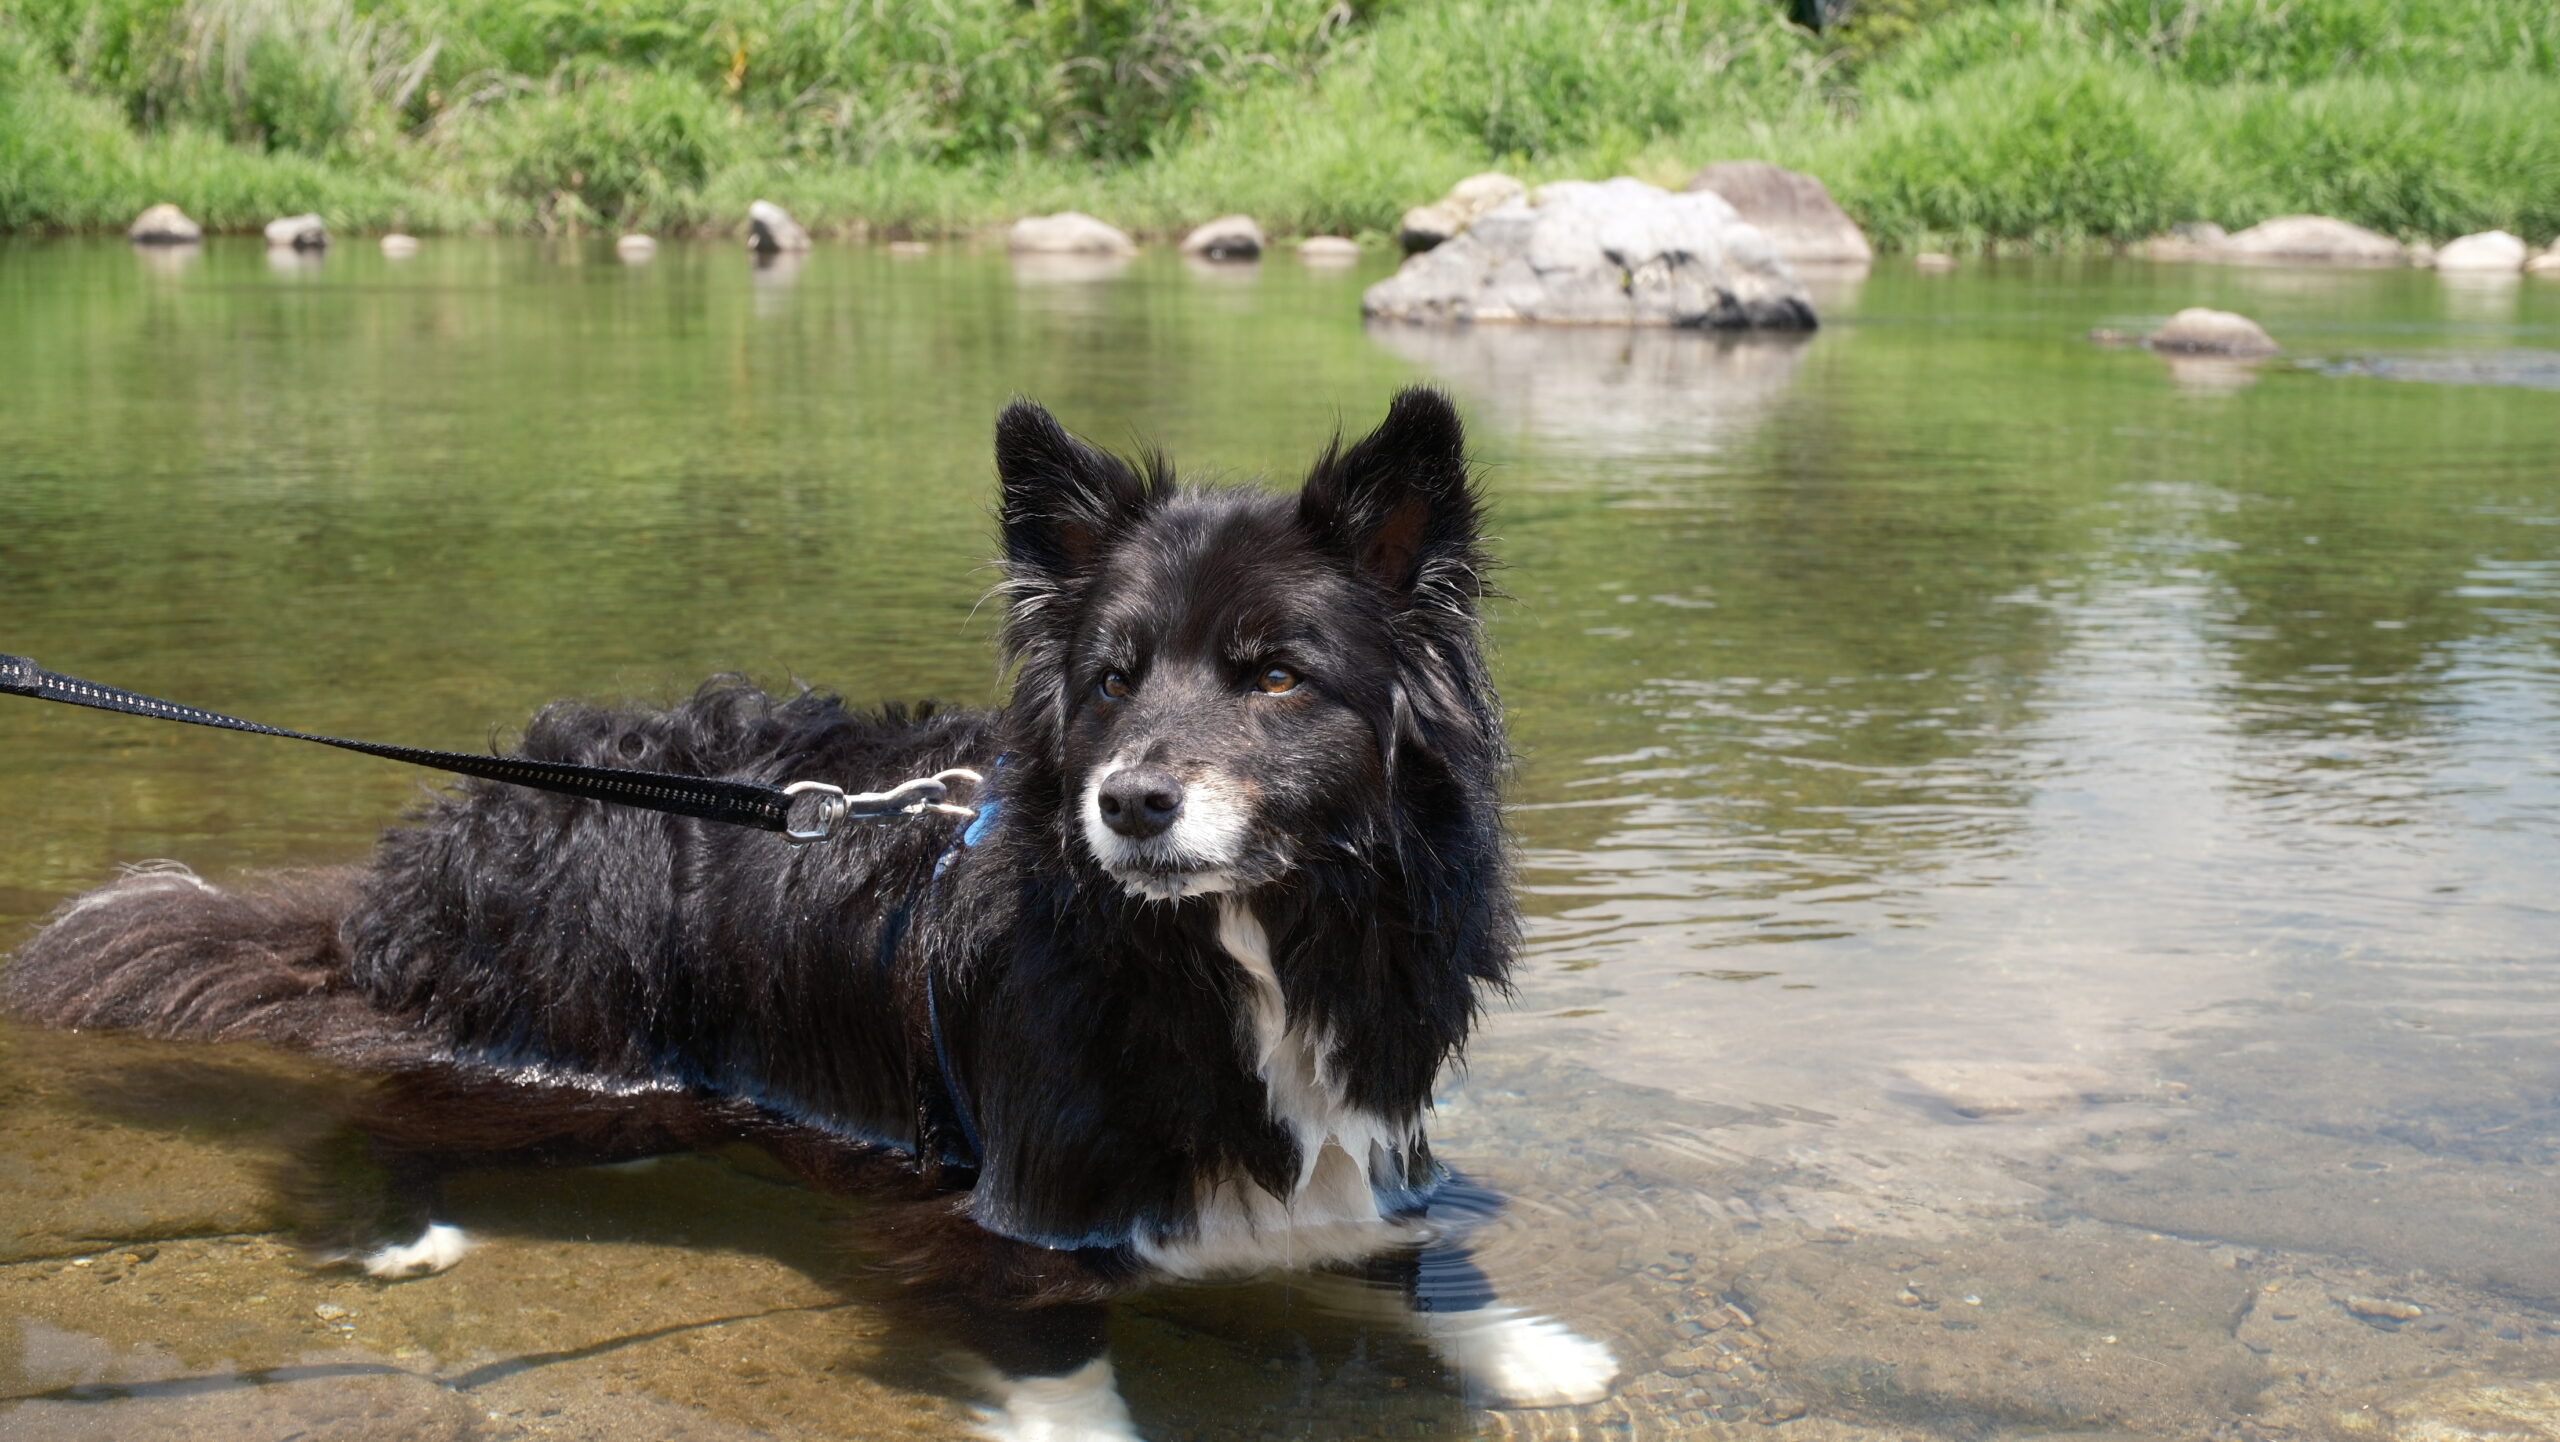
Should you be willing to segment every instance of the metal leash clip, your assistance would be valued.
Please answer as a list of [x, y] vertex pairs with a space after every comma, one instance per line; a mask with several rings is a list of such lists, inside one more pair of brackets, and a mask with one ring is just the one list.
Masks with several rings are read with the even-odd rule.
[[847, 793], [832, 784], [816, 781], [798, 781], [781, 788], [786, 795], [814, 794], [814, 824], [806, 827], [786, 821], [782, 834], [795, 846], [828, 838], [845, 819], [879, 819], [899, 815], [919, 815], [931, 812], [973, 819], [979, 814], [973, 807], [951, 803], [948, 798], [952, 784], [965, 781], [973, 788], [983, 783], [983, 774], [969, 768], [951, 768], [927, 777], [914, 778], [883, 792]]

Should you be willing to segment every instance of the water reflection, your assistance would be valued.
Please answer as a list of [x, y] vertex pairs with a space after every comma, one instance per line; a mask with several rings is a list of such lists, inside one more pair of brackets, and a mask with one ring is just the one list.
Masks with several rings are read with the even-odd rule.
[[1027, 286], [1078, 287], [1119, 278], [1131, 269], [1134, 257], [1119, 255], [1025, 252], [1009, 256], [1012, 272], [1018, 282]]
[[1416, 326], [1381, 324], [1367, 328], [1373, 340], [1533, 438], [1608, 454], [1714, 452], [1749, 430], [1778, 403], [1817, 337], [1797, 333], [1741, 335], [1649, 328], [1504, 326]]
[[1871, 268], [1869, 264], [1828, 263], [1815, 265], [1796, 261], [1793, 267], [1805, 284], [1818, 318], [1854, 313]]
[[1259, 281], [1263, 262], [1258, 258], [1243, 260], [1213, 260], [1205, 257], [1187, 255], [1182, 258], [1183, 267], [1195, 280], [1212, 285], [1230, 287], [1249, 287]]
[[2443, 289], [2448, 313], [2462, 320], [2475, 323], [2496, 323], [2506, 321], [2514, 314], [2526, 278], [2519, 272], [2482, 271], [2440, 271], [2436, 278]]
[[2181, 390], [2194, 395], [2207, 397], [2225, 395], [2248, 388], [2258, 382], [2260, 363], [2254, 360], [2188, 355], [2165, 355], [2161, 358], [2172, 379]]
[[807, 251], [754, 252], [749, 259], [749, 271], [753, 284], [756, 314], [760, 319], [783, 315], [789, 307], [794, 290], [810, 258]]
[[183, 276], [193, 270], [202, 260], [203, 245], [199, 242], [186, 244], [167, 244], [135, 245], [130, 248], [142, 269], [156, 276], [172, 278]]

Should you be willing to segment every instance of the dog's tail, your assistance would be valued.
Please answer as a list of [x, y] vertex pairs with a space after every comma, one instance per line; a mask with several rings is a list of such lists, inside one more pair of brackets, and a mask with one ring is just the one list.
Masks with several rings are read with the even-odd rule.
[[0, 1010], [42, 1026], [123, 1030], [158, 1038], [201, 1041], [262, 1040], [332, 1053], [378, 1045], [397, 1024], [368, 1006], [351, 984], [340, 924], [356, 904], [356, 870], [307, 871], [271, 878], [254, 889], [217, 888], [173, 862], [130, 869], [122, 879], [72, 900], [16, 952], [0, 976]]

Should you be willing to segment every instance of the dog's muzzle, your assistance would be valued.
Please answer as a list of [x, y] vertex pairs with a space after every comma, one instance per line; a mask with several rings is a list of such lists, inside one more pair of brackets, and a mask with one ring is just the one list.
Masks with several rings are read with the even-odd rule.
[[1241, 858], [1247, 825], [1239, 787], [1213, 771], [1186, 780], [1165, 766], [1114, 762], [1102, 767], [1088, 783], [1082, 801], [1082, 830], [1088, 849], [1101, 866], [1134, 895], [1159, 901], [1219, 893], [1235, 889], [1233, 870]]

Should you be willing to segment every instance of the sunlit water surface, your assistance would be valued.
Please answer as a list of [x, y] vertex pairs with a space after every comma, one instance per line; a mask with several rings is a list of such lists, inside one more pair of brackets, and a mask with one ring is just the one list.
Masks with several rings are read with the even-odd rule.
[[[1496, 1007], [1434, 1123], [1441, 1155], [1513, 1196], [1484, 1253], [1506, 1293], [1610, 1343], [1627, 1370], [1609, 1402], [1553, 1413], [1482, 1411], [1403, 1333], [1280, 1282], [1162, 1294], [1127, 1307], [1114, 1333], [1122, 1380], [1149, 1435], [2034, 1436], [2560, 1436], [2560, 283], [2091, 263], [2012, 263], [1824, 282], [1825, 330], [1804, 341], [1606, 332], [1363, 332], [1357, 272], [1197, 271], [1157, 256], [1110, 276], [1016, 274], [1000, 255], [823, 249], [795, 270], [756, 272], [730, 248], [670, 246], [641, 268], [591, 246], [454, 241], [397, 264], [360, 247], [281, 269], [241, 242], [174, 259], [84, 242], [0, 248], [0, 646], [65, 670], [304, 729], [469, 749], [560, 694], [669, 696], [722, 669], [882, 696], [992, 701], [988, 424], [1019, 393], [1106, 444], [1155, 440], [1193, 471], [1292, 483], [1323, 439], [1417, 378], [1448, 386], [1472, 420], [1507, 568], [1491, 627], [1520, 764], [1513, 798], [1532, 939], [1516, 997]], [[969, 1393], [840, 1249], [828, 1207], [742, 1158], [467, 1183], [455, 1196], [486, 1246], [449, 1275], [390, 1287], [299, 1267], [278, 1226], [277, 1140], [343, 1083], [292, 1059], [13, 1031], [0, 1038], [0, 1393], [0, 1433], [15, 1436], [945, 1436], [967, 1425]], [[122, 864], [173, 857], [210, 876], [355, 859], [422, 786], [420, 773], [317, 749], [0, 701], [0, 945]], [[2255, 315], [2288, 353], [2253, 369], [2091, 345], [2196, 303]]]

